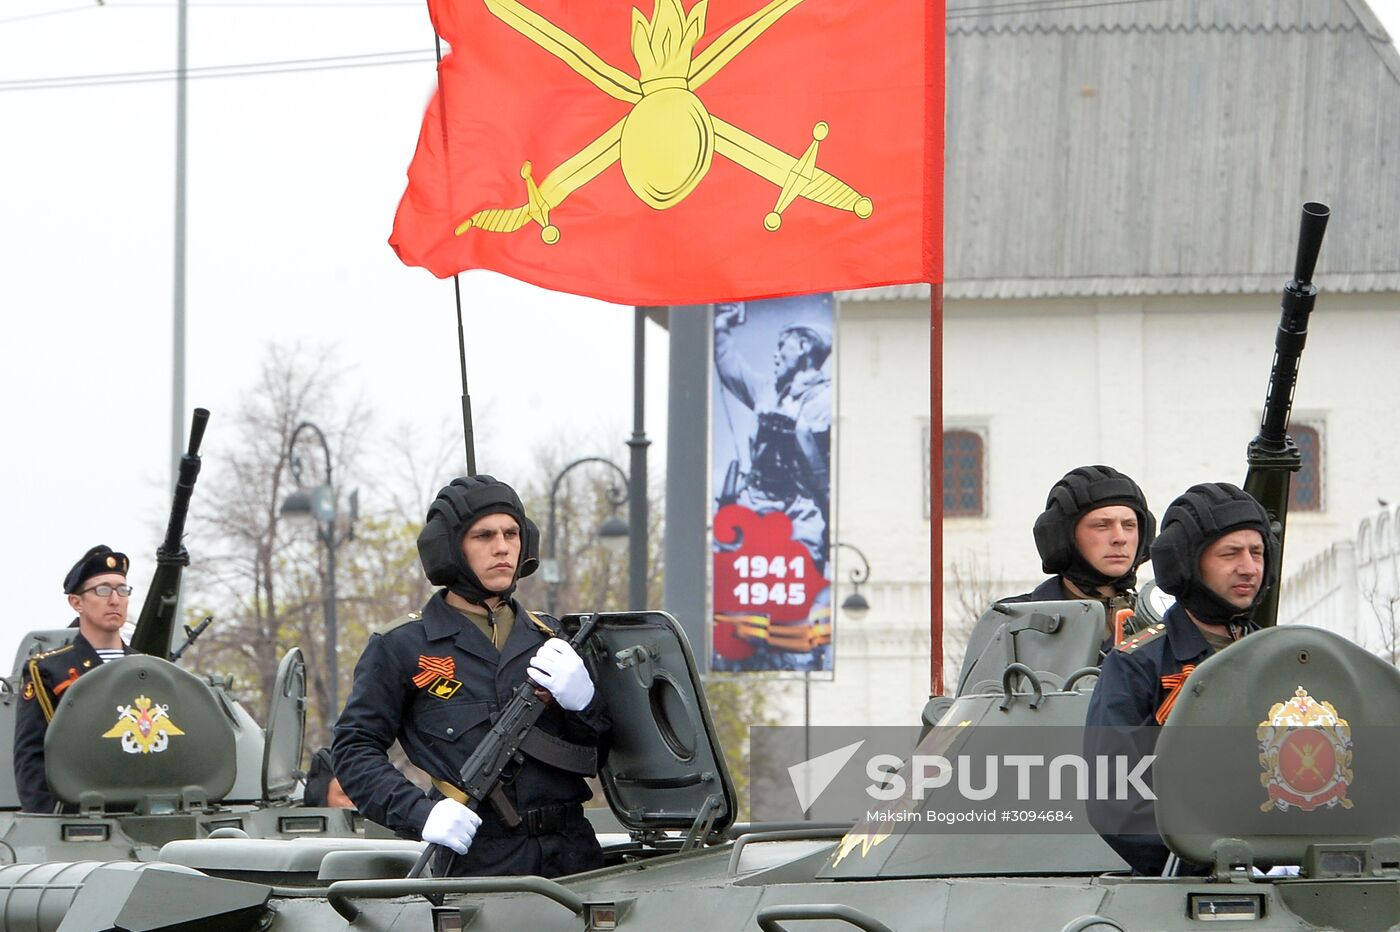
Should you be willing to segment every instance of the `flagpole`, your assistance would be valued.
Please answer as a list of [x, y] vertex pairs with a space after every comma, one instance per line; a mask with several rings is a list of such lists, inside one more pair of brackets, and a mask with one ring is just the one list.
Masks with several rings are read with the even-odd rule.
[[931, 639], [930, 662], [930, 696], [943, 695], [943, 572], [942, 549], [943, 525], [943, 404], [942, 391], [943, 317], [942, 284], [932, 283], [930, 287], [930, 458], [930, 581], [931, 603], [930, 629]]
[[[466, 363], [465, 341], [460, 283], [460, 276], [454, 273], [453, 278], [459, 354], [460, 379], [462, 388], [461, 403], [464, 437], [466, 472], [469, 477], [477, 474], [474, 444], [474, 433]], [[434, 28], [435, 55], [438, 66], [437, 74], [439, 95], [443, 96], [440, 67], [442, 58], [441, 39]], [[443, 139], [443, 152], [447, 153], [448, 141], [445, 95], [440, 110]]]
[[457, 321], [460, 374], [462, 393], [461, 399], [467, 474], [474, 477], [477, 473], [474, 446], [474, 431], [467, 377], [465, 345], [460, 283], [458, 275], [454, 274], [453, 279]]
[[186, 257], [186, 168], [187, 104], [187, 0], [177, 0], [177, 38], [175, 184], [172, 345], [171, 488], [177, 484], [181, 459], [184, 449], [186, 346], [185, 307]]
[[[946, 1], [925, 5], [925, 64], [928, 93], [925, 110], [927, 115], [926, 140], [939, 140], [931, 148], [938, 156], [924, 159], [925, 235], [926, 249], [934, 251], [928, 264], [934, 274], [930, 276], [930, 430], [929, 434], [930, 492], [930, 696], [942, 696], [944, 683], [943, 566], [943, 356], [943, 273], [942, 262], [944, 151], [946, 65], [944, 51], [946, 32]], [[937, 210], [931, 209], [936, 196]]]

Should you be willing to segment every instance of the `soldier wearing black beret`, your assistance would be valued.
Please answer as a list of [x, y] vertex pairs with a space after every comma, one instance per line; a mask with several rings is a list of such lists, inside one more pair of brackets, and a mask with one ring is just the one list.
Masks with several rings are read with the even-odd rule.
[[44, 740], [47, 728], [65, 691], [84, 673], [109, 660], [131, 652], [121, 639], [121, 629], [126, 622], [131, 588], [126, 581], [129, 564], [127, 556], [101, 544], [87, 551], [65, 576], [63, 585], [70, 607], [78, 614], [72, 625], [79, 628], [72, 642], [59, 648], [30, 657], [23, 674], [22, 697], [16, 718], [13, 759], [16, 783], [23, 810], [33, 812], [54, 812], [56, 804], [46, 781], [44, 762]]

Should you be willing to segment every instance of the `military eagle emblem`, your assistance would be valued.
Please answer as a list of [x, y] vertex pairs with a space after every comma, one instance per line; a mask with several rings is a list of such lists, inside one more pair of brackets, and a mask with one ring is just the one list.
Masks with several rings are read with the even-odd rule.
[[168, 748], [171, 737], [185, 735], [168, 716], [168, 705], [155, 704], [148, 696], [138, 696], [131, 705], [118, 706], [119, 720], [102, 737], [120, 739], [122, 750], [132, 754], [160, 753]]

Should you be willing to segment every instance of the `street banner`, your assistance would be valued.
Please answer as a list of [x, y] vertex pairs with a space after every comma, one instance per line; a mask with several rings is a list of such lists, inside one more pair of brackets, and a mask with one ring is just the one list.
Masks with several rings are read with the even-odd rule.
[[713, 609], [711, 669], [718, 672], [831, 671], [833, 636], [830, 581], [831, 449], [834, 307], [831, 294], [714, 305], [714, 363], [712, 383]]
[[770, 0], [655, 0], [649, 13], [626, 0], [428, 0], [434, 27], [451, 48], [439, 65], [438, 86], [425, 115], [390, 241], [402, 261], [445, 277], [470, 269], [491, 269], [547, 288], [633, 305], [688, 305], [941, 279], [944, 5], [926, 0]]

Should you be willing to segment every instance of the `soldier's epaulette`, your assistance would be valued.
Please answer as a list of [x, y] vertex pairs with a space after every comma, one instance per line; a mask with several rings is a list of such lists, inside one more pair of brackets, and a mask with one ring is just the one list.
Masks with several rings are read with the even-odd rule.
[[538, 613], [527, 610], [523, 610], [525, 614], [536, 627], [542, 632], [551, 636], [560, 634], [561, 630], [561, 625], [559, 621], [552, 616], [544, 613]]
[[387, 634], [414, 622], [422, 620], [422, 611], [415, 610], [395, 620], [383, 633]]
[[1162, 635], [1165, 630], [1165, 624], [1159, 623], [1143, 631], [1132, 635], [1117, 645], [1117, 649], [1124, 652], [1130, 652]]
[[31, 655], [30, 660], [35, 661], [46, 659], [72, 649], [75, 645], [71, 642], [50, 650]]

